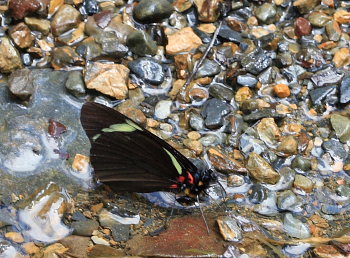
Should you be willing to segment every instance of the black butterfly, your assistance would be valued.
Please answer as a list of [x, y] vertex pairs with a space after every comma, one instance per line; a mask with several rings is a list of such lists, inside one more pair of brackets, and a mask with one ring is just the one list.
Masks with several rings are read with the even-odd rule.
[[91, 142], [91, 149], [90, 154], [92, 166], [99, 181], [108, 185], [116, 192], [142, 192], [169, 191], [184, 192], [188, 197], [193, 198], [207, 188], [216, 175], [210, 170], [200, 170], [190, 161], [167, 143], [142, 127], [124, 115], [113, 109], [97, 103], [90, 102], [83, 104], [80, 120]]

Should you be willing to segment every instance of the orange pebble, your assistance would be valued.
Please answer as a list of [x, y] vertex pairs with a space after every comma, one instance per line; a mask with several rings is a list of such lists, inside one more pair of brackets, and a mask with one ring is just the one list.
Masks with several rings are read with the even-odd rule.
[[274, 93], [280, 98], [284, 98], [290, 96], [291, 93], [289, 88], [288, 85], [284, 84], [278, 84], [274, 86]]

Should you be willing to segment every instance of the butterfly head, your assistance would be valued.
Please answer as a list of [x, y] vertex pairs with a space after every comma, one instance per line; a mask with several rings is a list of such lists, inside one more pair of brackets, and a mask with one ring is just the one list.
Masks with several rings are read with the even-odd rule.
[[194, 197], [198, 195], [209, 187], [212, 182], [216, 180], [216, 176], [214, 172], [210, 169], [206, 169], [202, 170], [199, 170], [192, 174], [193, 178], [193, 184], [191, 184], [186, 188], [189, 190], [185, 190], [186, 195], [189, 195], [190, 197]]

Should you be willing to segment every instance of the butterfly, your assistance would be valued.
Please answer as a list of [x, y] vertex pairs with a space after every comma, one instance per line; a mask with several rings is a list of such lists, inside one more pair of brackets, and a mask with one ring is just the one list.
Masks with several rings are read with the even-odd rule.
[[115, 192], [138, 192], [143, 193], [161, 191], [168, 191], [183, 192], [188, 199], [193, 199], [210, 186], [210, 183], [214, 181], [216, 176], [212, 170], [208, 169], [199, 169], [188, 159], [166, 142], [150, 132], [134, 121], [117, 111], [104, 105], [92, 102], [87, 102], [82, 106], [80, 118], [81, 123], [91, 143], [90, 158], [96, 176], [99, 181], [107, 185]]

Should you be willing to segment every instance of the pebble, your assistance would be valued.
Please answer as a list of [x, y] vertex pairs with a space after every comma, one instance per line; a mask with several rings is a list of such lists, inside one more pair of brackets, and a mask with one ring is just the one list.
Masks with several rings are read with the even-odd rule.
[[9, 77], [9, 89], [12, 94], [22, 100], [27, 100], [31, 97], [34, 92], [33, 77], [31, 70], [27, 68], [22, 68], [24, 69], [19, 69], [11, 73]]
[[238, 75], [237, 78], [237, 83], [243, 86], [254, 87], [255, 87], [258, 81], [254, 75], [248, 73], [243, 75]]
[[23, 243], [24, 241], [24, 239], [22, 235], [20, 234], [22, 233], [16, 232], [7, 232], [6, 234], [5, 232], [5, 237], [17, 243]]
[[91, 239], [92, 240], [94, 244], [99, 245], [110, 246], [110, 243], [106, 240], [100, 237], [96, 236], [92, 236]]
[[197, 74], [196, 72], [195, 79], [196, 79], [204, 77], [213, 76], [217, 74], [221, 71], [219, 64], [217, 64], [217, 62], [207, 59], [205, 59], [199, 68]]
[[36, 12], [40, 9], [40, 1], [36, 0], [10, 0], [8, 4], [8, 6], [9, 10], [14, 18], [18, 20], [22, 19], [29, 14], [32, 14]]
[[142, 57], [144, 58], [139, 58], [129, 63], [128, 66], [132, 72], [139, 76], [139, 77], [152, 84], [158, 85], [162, 83], [164, 80], [164, 74], [163, 67], [154, 59], [150, 57]]
[[53, 18], [51, 22], [51, 29], [54, 36], [59, 36], [65, 32], [66, 32], [71, 29], [76, 28], [80, 22], [81, 18], [81, 16], [80, 12], [76, 10], [73, 6], [69, 5], [62, 5], [57, 12]]
[[72, 222], [71, 227], [74, 229], [73, 234], [81, 236], [91, 236], [93, 232], [94, 231], [98, 229], [99, 225], [99, 224], [97, 221], [93, 220], [85, 220], [83, 221], [76, 221]]
[[350, 100], [350, 75], [348, 75], [343, 78], [343, 79], [340, 86], [340, 103], [348, 103]]
[[226, 41], [233, 42], [237, 44], [240, 44], [243, 40], [243, 39], [240, 32], [238, 32], [232, 29], [225, 23], [223, 23], [219, 31], [218, 36]]
[[288, 86], [289, 85], [283, 84], [278, 84], [274, 86], [274, 92], [277, 96], [277, 97], [281, 98], [285, 98], [290, 96], [291, 92]]
[[298, 155], [293, 160], [291, 164], [292, 168], [297, 169], [299, 169], [303, 171], [307, 171], [311, 170], [311, 162], [310, 160]]
[[330, 140], [323, 142], [322, 146], [325, 151], [329, 153], [332, 157], [333, 159], [338, 160], [345, 160], [348, 156], [348, 151], [346, 151], [342, 144], [337, 140], [333, 139], [330, 139]]
[[347, 117], [337, 114], [332, 114], [330, 118], [331, 123], [333, 128], [334, 129], [337, 136], [340, 140], [342, 143], [346, 143], [349, 139], [350, 141], [350, 119]]
[[313, 188], [314, 188], [314, 184], [311, 179], [308, 178], [302, 175], [296, 174], [295, 179], [293, 185], [295, 188], [300, 189], [308, 193], [312, 192]]
[[12, 27], [9, 33], [10, 36], [14, 43], [20, 48], [27, 48], [33, 45], [34, 43], [34, 37], [31, 33], [30, 29], [29, 28], [25, 23], [21, 22]]
[[204, 120], [200, 115], [193, 112], [190, 113], [189, 123], [190, 127], [195, 130], [198, 131], [202, 130], [204, 127]]
[[172, 100], [162, 100], [158, 102], [155, 107], [155, 112], [154, 114], [156, 118], [160, 119], [164, 119], [168, 118], [171, 113]]
[[243, 57], [241, 61], [242, 66], [249, 72], [255, 75], [259, 74], [261, 72], [267, 68], [272, 64], [272, 60], [270, 56], [262, 50], [260, 48]]
[[241, 229], [233, 218], [227, 216], [225, 217], [220, 217], [217, 219], [217, 223], [219, 227], [220, 232], [223, 237], [225, 241], [236, 242], [240, 241], [242, 238], [242, 234]]
[[172, 13], [174, 11], [173, 7], [169, 1], [165, 0], [141, 0], [135, 8], [133, 13], [135, 18], [139, 21], [143, 23], [150, 23], [159, 22], [164, 19], [169, 17]]
[[269, 163], [258, 154], [254, 152], [253, 152], [249, 154], [249, 158], [246, 166], [249, 171], [250, 175], [257, 180], [264, 183], [272, 184], [276, 184], [279, 179], [280, 179], [280, 175], [273, 169]]
[[85, 84], [84, 82], [82, 73], [79, 71], [73, 71], [69, 73], [67, 80], [65, 84], [66, 89], [77, 98], [82, 97], [86, 94]]
[[300, 17], [296, 19], [295, 24], [295, 35], [299, 37], [305, 36], [310, 34], [312, 30], [312, 27], [310, 22], [306, 19], [302, 17]]
[[145, 56], [149, 55], [154, 56], [157, 52], [157, 45], [156, 43], [147, 32], [143, 31], [136, 31], [131, 33], [130, 33], [127, 39], [126, 43], [130, 50], [135, 54], [139, 56]]
[[258, 204], [264, 201], [267, 197], [268, 191], [266, 188], [259, 184], [256, 184], [252, 185], [248, 192], [249, 196], [249, 200], [254, 204]]
[[286, 213], [284, 217], [283, 225], [286, 232], [292, 237], [298, 238], [301, 239], [308, 238], [311, 236], [310, 231], [307, 225], [298, 219], [294, 217], [291, 213]]
[[349, 64], [350, 64], [350, 50], [347, 48], [340, 48], [334, 55], [333, 60], [332, 60], [337, 68], [345, 66]]
[[174, 55], [178, 54], [182, 52], [186, 52], [190, 51], [199, 47], [202, 43], [201, 39], [195, 34], [192, 28], [188, 27], [186, 27], [170, 35], [167, 35], [168, 39], [168, 43], [166, 47], [166, 53], [170, 55]]
[[259, 123], [257, 126], [257, 133], [259, 134], [259, 138], [265, 142], [266, 144], [273, 145], [278, 144], [276, 143], [280, 140], [281, 134], [281, 133], [278, 127], [273, 118], [263, 118]]
[[287, 210], [293, 212], [301, 212], [302, 210], [301, 206], [302, 204], [302, 203], [296, 195], [290, 190], [287, 190], [282, 192], [278, 195], [277, 202], [278, 208], [282, 209], [283, 210]]
[[316, 104], [320, 104], [324, 101], [325, 101], [327, 97], [331, 94], [335, 92], [337, 87], [334, 85], [328, 85], [330, 86], [326, 86], [314, 89], [309, 91], [309, 94], [313, 103]]
[[9, 73], [15, 70], [16, 69], [22, 68], [22, 61], [20, 57], [20, 55], [17, 49], [11, 44], [10, 40], [6, 37], [0, 37], [0, 72], [3, 73]]
[[282, 137], [282, 139], [279, 146], [278, 145], [277, 151], [279, 151], [287, 155], [290, 155], [297, 154], [298, 150], [298, 142], [296, 138], [294, 136], [290, 135], [291, 136]]
[[95, 62], [86, 66], [86, 71], [84, 77], [85, 84], [88, 89], [94, 89], [103, 93], [104, 94], [114, 97], [117, 99], [124, 99], [127, 97], [128, 89], [127, 84], [129, 76], [129, 69], [125, 66], [121, 64], [108, 64]]
[[263, 22], [264, 23], [271, 23], [276, 14], [276, 10], [274, 6], [272, 4], [268, 3], [264, 3], [256, 9], [255, 14], [259, 21]]
[[228, 114], [231, 110], [230, 106], [226, 103], [218, 99], [213, 98], [205, 102], [202, 109], [201, 114], [201, 115], [204, 119], [205, 126], [210, 129], [215, 129], [221, 127], [223, 124], [223, 117]]
[[214, 83], [209, 86], [209, 94], [215, 98], [226, 101], [230, 101], [233, 99], [234, 95], [233, 90], [224, 85]]

